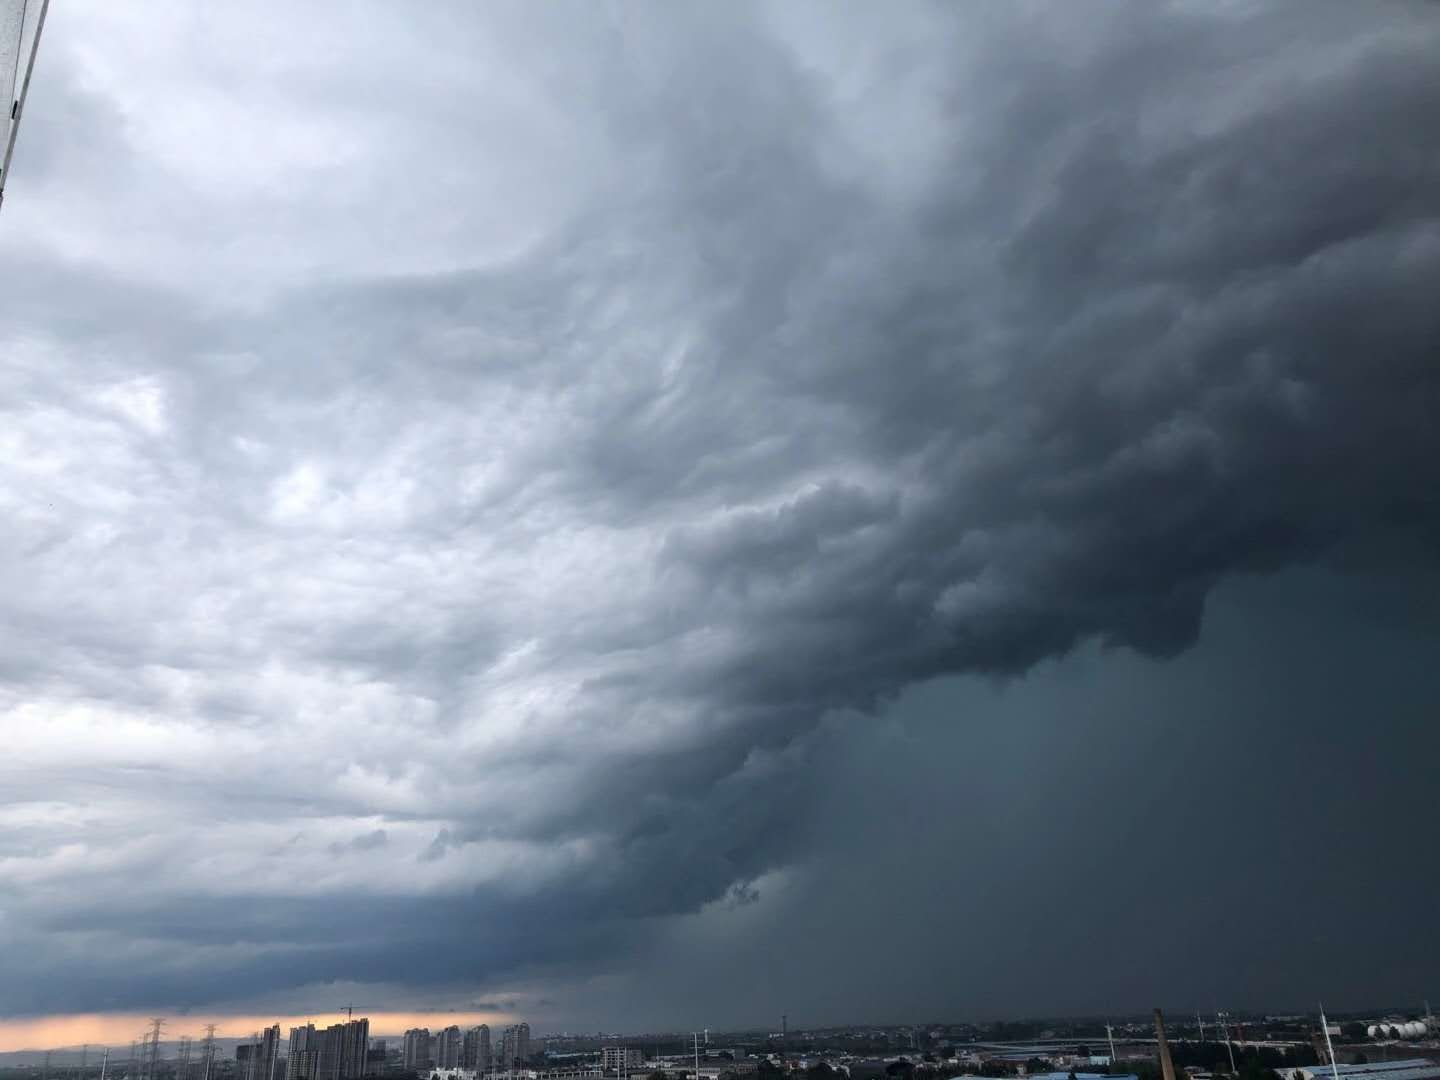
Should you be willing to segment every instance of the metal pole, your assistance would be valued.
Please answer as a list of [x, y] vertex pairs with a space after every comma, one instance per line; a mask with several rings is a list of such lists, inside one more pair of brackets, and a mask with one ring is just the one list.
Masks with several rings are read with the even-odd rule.
[[1236, 1069], [1233, 1051], [1233, 1045], [1230, 1038], [1226, 1021], [1226, 1014], [1222, 1012], [1217, 1012], [1217, 1022], [1220, 1024], [1223, 1036], [1225, 1040], [1231, 1068], [1232, 1075], [1236, 1073]]
[[1320, 1006], [1320, 1016], [1322, 1028], [1328, 1053], [1329, 1053], [1333, 1080], [1339, 1080], [1338, 1068], [1330, 1036], [1328, 1024], [1324, 1013], [1323, 1002]]
[[107, 1046], [104, 1050], [102, 1061], [102, 1066], [99, 1080], [106, 1080], [106, 1075], [108, 1063], [109, 1050]]
[[0, 205], [3, 205], [4, 188], [8, 178], [20, 121], [28, 91], [50, 0], [42, 0], [35, 33], [19, 95], [12, 104], [10, 112], [10, 127], [2, 165], [0, 163]]
[[1159, 1008], [1154, 1008], [1153, 1015], [1163, 1080], [1176, 1080], [1176, 1076], [1165, 1031], [1162, 1012]]

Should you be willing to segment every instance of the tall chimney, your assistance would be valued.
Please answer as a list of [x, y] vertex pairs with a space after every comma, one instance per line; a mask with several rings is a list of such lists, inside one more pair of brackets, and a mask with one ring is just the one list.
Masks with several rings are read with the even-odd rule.
[[1164, 1080], [1176, 1080], [1175, 1072], [1166, 1037], [1162, 1012], [1159, 1008], [1154, 1008], [1154, 1020], [1159, 1050], [1160, 1061]]

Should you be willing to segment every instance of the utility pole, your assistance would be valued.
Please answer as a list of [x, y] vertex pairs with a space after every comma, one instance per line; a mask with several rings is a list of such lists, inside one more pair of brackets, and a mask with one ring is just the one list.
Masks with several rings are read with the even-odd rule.
[[1110, 1055], [1110, 1063], [1113, 1067], [1117, 1063], [1118, 1059], [1113, 1038], [1113, 1029], [1110, 1023], [1106, 1022], [1107, 1037], [1109, 1045]]
[[106, 1076], [108, 1064], [109, 1049], [108, 1046], [104, 1048], [104, 1052], [102, 1060], [102, 1065], [99, 1080], [106, 1080]]
[[1199, 1041], [1202, 1045], [1205, 1041], [1204, 1036], [1204, 1031], [1203, 1020], [1199, 1011], [1197, 1010], [1196, 1014], [1197, 1026], [1199, 1030]]

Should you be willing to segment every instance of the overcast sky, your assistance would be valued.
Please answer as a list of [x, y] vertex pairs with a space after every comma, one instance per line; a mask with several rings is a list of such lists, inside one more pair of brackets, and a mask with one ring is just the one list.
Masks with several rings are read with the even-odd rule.
[[1217, 4], [125, 3], [55, 0], [0, 222], [0, 1019], [0, 1050], [35, 1038], [37, 1018], [66, 1014], [321, 1015], [350, 999], [377, 1013], [457, 1009], [554, 1028], [681, 1028], [1102, 1011], [1148, 1008], [1362, 1006], [1439, 996], [1433, 839], [1440, 686], [1440, 153], [1440, 11], [1430, 4]]

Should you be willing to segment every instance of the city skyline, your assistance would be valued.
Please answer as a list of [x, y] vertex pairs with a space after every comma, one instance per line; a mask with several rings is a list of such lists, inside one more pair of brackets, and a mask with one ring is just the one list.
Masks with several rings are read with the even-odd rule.
[[[505, 1059], [504, 1043], [512, 1030], [523, 1027], [528, 1048], [529, 1040], [612, 1039], [611, 1048], [643, 1048], [645, 1040], [678, 1036], [685, 1042], [698, 1032], [640, 1024], [631, 1028], [562, 1029], [531, 1031], [529, 1022], [504, 1014], [462, 1014], [453, 1010], [428, 1013], [373, 1012], [357, 1017], [344, 1007], [328, 1016], [314, 1012], [301, 1017], [223, 1017], [188, 1014], [162, 1018], [167, 1030], [184, 1028], [160, 1039], [162, 1050], [170, 1056], [188, 1041], [197, 1057], [204, 1037], [195, 1035], [213, 1024], [215, 1045], [233, 1052], [273, 1029], [281, 1032], [279, 1044], [285, 1058], [292, 1058], [296, 1032], [308, 1027], [317, 1034], [352, 1023], [362, 1025], [368, 1042], [394, 1040], [404, 1061], [430, 1061], [436, 1068], [475, 1068], [473, 1064], [445, 1065], [439, 1060], [438, 1036], [452, 1029], [458, 1032], [457, 1052], [473, 1062], [472, 1053], [499, 1067]], [[728, 1035], [766, 1033], [783, 1044], [789, 1036], [797, 1040], [816, 1032], [879, 1030], [919, 1030], [938, 1025], [942, 1027], [1056, 1023], [1091, 1025], [1103, 1029], [1107, 1022], [1148, 1029], [1151, 1008], [1101, 1014], [1023, 1014], [983, 1017], [852, 1018], [844, 1022], [789, 1026], [789, 1014], [781, 1015], [779, 1025], [760, 1023], [729, 1028], [706, 1028], [704, 1038], [720, 1040]], [[16, 1031], [40, 1032], [40, 1041], [21, 1046], [0, 1042], [0, 1053], [118, 1049], [149, 1036], [154, 1016], [106, 1016], [103, 1026], [0, 1028], [0, 1040], [17, 1038]], [[1315, 1021], [1319, 1008], [1292, 1010], [1284, 1007], [1213, 1011], [1176, 1007], [1173, 1003], [1165, 1008], [1185, 1028], [1193, 1019], [1217, 1033], [1228, 1023], [1236, 1040], [1244, 1041], [1244, 1024], [1281, 1017]], [[1359, 1015], [1373, 1021], [1417, 1018], [1439, 1027], [1427, 1001], [1374, 1003], [1356, 1010], [1330, 1009], [1331, 1017], [1351, 1021]], [[90, 1038], [69, 1042], [44, 1042], [58, 1032], [103, 1035], [107, 1032], [128, 1032], [129, 1039]], [[424, 1047], [412, 1052], [408, 1038], [422, 1032], [427, 1040]], [[484, 1039], [471, 1049], [470, 1036], [479, 1034]], [[493, 1048], [488, 1056], [479, 1053], [483, 1044]]]

